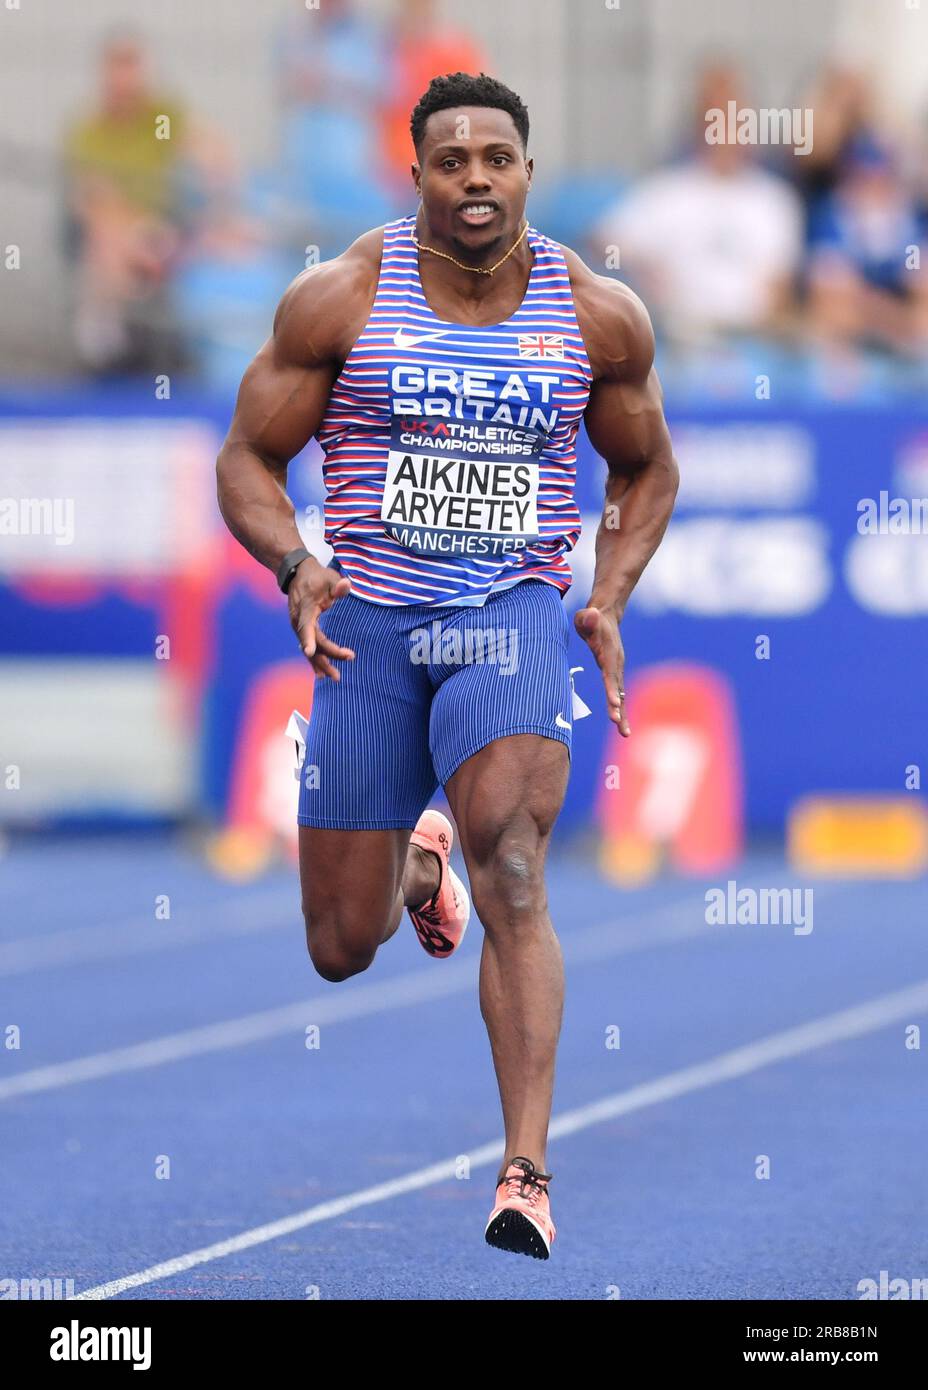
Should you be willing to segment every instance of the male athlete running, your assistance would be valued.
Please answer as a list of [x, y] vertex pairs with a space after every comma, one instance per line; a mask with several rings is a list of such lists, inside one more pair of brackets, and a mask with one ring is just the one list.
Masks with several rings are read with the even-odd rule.
[[[450, 868], [451, 824], [427, 804], [441, 783], [452, 809], [483, 937], [479, 997], [491, 1044], [505, 1122], [505, 1151], [486, 1237], [491, 1245], [547, 1259], [553, 1238], [545, 1157], [563, 993], [562, 955], [547, 910], [543, 865], [568, 776], [572, 705], [563, 596], [572, 581], [566, 557], [581, 531], [574, 495], [576, 433], [581, 420], [609, 468], [592, 592], [574, 622], [600, 665], [609, 717], [627, 737], [620, 624], [630, 594], [661, 539], [673, 507], [678, 475], [663, 414], [648, 315], [634, 294], [526, 224], [524, 209], [532, 176], [526, 108], [515, 93], [490, 77], [456, 74], [434, 79], [411, 115], [418, 213], [362, 235], [343, 255], [300, 274], [280, 301], [272, 335], [247, 371], [218, 465], [220, 508], [231, 531], [288, 592], [290, 619], [317, 678], [299, 804], [300, 874], [309, 953], [318, 973], [334, 982], [365, 970], [408, 909], [425, 950], [440, 959], [460, 944], [471, 908], [463, 885]], [[326, 537], [336, 558], [326, 567], [305, 551], [285, 489], [288, 463], [314, 435], [325, 453]]]

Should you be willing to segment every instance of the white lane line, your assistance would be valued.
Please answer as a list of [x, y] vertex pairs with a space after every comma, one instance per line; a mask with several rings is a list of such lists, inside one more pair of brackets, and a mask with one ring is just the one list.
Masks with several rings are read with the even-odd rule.
[[[27, 1070], [0, 1080], [0, 1103], [18, 1096], [38, 1093], [263, 1041], [302, 1030], [309, 1024], [332, 1024], [460, 994], [475, 989], [477, 965], [471, 958], [433, 963], [381, 982], [354, 985], [347, 990], [314, 996], [304, 1000], [116, 1049]], [[578, 963], [610, 957], [677, 940], [683, 936], [720, 930], [706, 925], [701, 899], [686, 898], [655, 914], [644, 928], [628, 934], [627, 921], [598, 925], [573, 934], [561, 941], [565, 959]]]
[[[918, 984], [764, 1038], [691, 1066], [556, 1116], [549, 1129], [550, 1139], [556, 1140], [626, 1114], [748, 1074], [776, 1062], [792, 1058], [832, 1043], [858, 1037], [928, 1010], [928, 979]], [[91, 1288], [73, 1296], [73, 1300], [102, 1300], [244, 1250], [353, 1211], [456, 1177], [461, 1154], [390, 1181], [316, 1205], [287, 1217], [247, 1230], [238, 1235]], [[471, 1168], [489, 1166], [503, 1155], [503, 1143], [494, 1141], [466, 1154]]]
[[[0, 978], [91, 961], [106, 961], [266, 930], [280, 930], [302, 924], [291, 882], [287, 882], [202, 903], [184, 904], [177, 919], [157, 922], [152, 912], [118, 920], [4, 940], [0, 931]], [[817, 896], [847, 885], [830, 883], [816, 886]], [[637, 919], [647, 920], [648, 906], [636, 908]], [[746, 885], [753, 882], [758, 873], [741, 873]]]
[[475, 972], [471, 962], [442, 962], [435, 974], [426, 970], [413, 971], [379, 984], [363, 985], [342, 993], [316, 997], [109, 1051], [32, 1069], [0, 1081], [0, 1101], [160, 1065], [218, 1051], [244, 1046], [304, 1029], [311, 1024], [329, 1024], [438, 999], [473, 986]]
[[[477, 966], [466, 960], [438, 962], [378, 983], [353, 985], [348, 991], [327, 994], [116, 1049], [27, 1070], [0, 1081], [0, 1103], [19, 1096], [38, 1093], [264, 1041], [316, 1025], [337, 1023], [447, 997], [474, 989]], [[601, 923], [561, 938], [565, 961], [577, 965], [670, 944], [685, 938], [717, 934], [729, 929], [707, 924], [702, 894], [672, 902], [629, 932], [629, 919]], [[834, 885], [835, 892], [849, 885]]]
[[299, 926], [302, 933], [302, 921], [290, 887], [280, 887], [272, 891], [187, 908], [191, 920], [155, 921], [154, 911], [115, 923], [88, 926], [0, 942], [0, 978], [94, 960], [114, 959], [268, 929]]

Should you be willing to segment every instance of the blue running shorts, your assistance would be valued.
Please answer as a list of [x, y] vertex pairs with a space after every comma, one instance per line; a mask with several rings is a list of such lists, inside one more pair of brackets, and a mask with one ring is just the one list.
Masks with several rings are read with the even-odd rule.
[[523, 733], [539, 734], [570, 746], [572, 711], [567, 612], [558, 589], [545, 581], [526, 579], [489, 597], [483, 606], [378, 605], [349, 595], [336, 601], [320, 620], [321, 629], [330, 639], [355, 651], [355, 661], [338, 662], [341, 680], [316, 679], [301, 779], [298, 823], [309, 827], [355, 829], [412, 828], [435, 793], [465, 760], [496, 739]]

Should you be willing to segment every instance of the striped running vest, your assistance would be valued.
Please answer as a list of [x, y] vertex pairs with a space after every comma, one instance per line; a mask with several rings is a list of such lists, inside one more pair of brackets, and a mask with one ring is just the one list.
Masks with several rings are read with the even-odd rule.
[[543, 579], [564, 593], [572, 580], [566, 556], [579, 538], [581, 519], [574, 497], [577, 430], [589, 396], [591, 369], [578, 325], [566, 264], [560, 247], [531, 227], [526, 237], [534, 258], [524, 299], [510, 319], [480, 328], [440, 321], [426, 303], [419, 277], [414, 215], [385, 226], [380, 278], [369, 318], [335, 382], [317, 437], [325, 455], [325, 536], [356, 597], [386, 605], [482, 605], [489, 595], [529, 578]]

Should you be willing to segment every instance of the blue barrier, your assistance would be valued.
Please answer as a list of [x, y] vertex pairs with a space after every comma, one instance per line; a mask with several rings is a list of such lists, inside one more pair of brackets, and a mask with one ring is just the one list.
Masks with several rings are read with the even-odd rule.
[[[791, 802], [810, 791], [904, 791], [908, 769], [925, 763], [925, 618], [928, 613], [928, 546], [916, 500], [928, 496], [928, 411], [910, 404], [893, 408], [812, 405], [787, 409], [759, 402], [746, 406], [679, 407], [667, 408], [683, 478], [677, 509], [665, 541], [631, 603], [624, 628], [629, 674], [663, 660], [682, 659], [711, 667], [729, 682], [739, 720], [745, 766], [747, 821], [751, 831], [779, 833]], [[194, 810], [220, 815], [228, 792], [229, 762], [247, 685], [262, 666], [294, 651], [285, 611], [269, 605], [234, 578], [217, 597], [213, 620], [215, 660], [203, 697], [201, 798]], [[130, 596], [109, 589], [89, 606], [56, 609], [6, 585], [0, 655], [138, 655], [152, 646], [152, 613]], [[602, 782], [606, 726], [598, 676], [591, 655], [574, 633], [570, 663], [584, 666], [577, 687], [594, 714], [576, 726], [573, 771], [561, 827], [573, 831], [587, 825]], [[11, 419], [133, 417], [152, 413], [151, 391], [127, 390], [9, 396], [0, 402], [0, 431]], [[586, 530], [575, 555], [575, 583], [567, 601], [574, 610], [589, 596], [595, 527], [601, 505], [605, 466], [581, 438], [577, 490]], [[159, 408], [179, 417], [206, 420], [222, 434], [231, 403], [186, 388]], [[322, 502], [317, 450], [312, 445], [291, 471], [291, 489], [299, 509]]]

